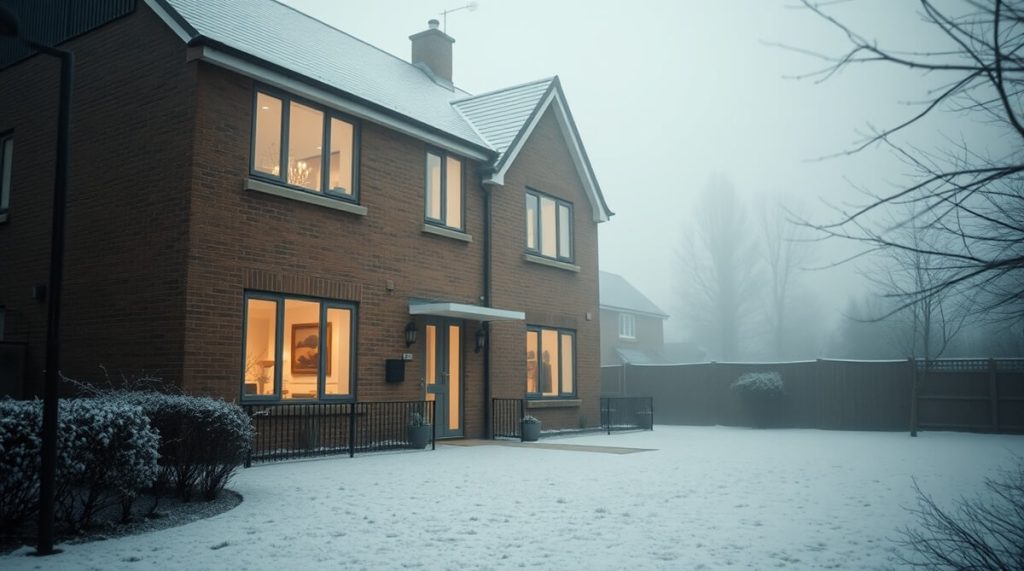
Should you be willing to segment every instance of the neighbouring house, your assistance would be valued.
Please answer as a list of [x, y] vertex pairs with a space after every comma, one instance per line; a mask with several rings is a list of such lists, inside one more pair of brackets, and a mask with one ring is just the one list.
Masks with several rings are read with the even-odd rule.
[[[45, 15], [39, 2], [11, 2], [33, 36], [76, 54], [62, 328], [62, 372], [71, 378], [96, 379], [104, 365], [112, 378], [144, 371], [179, 385], [187, 392], [249, 403], [435, 400], [438, 437], [485, 436], [492, 397], [527, 399], [527, 408], [550, 428], [594, 425], [599, 417], [598, 225], [611, 217], [557, 77], [473, 95], [456, 88], [452, 66], [453, 41], [434, 22], [411, 38], [411, 64], [273, 0], [122, 0], [44, 3], [68, 12]], [[54, 58], [32, 54], [9, 38], [0, 38], [0, 182], [0, 336], [5, 351], [22, 355], [2, 387], [20, 397], [41, 393], [59, 68]]]
[[622, 276], [602, 270], [599, 275], [600, 288], [601, 366], [617, 366], [625, 363], [637, 365], [650, 364], [660, 364], [672, 362], [665, 353], [664, 334], [663, 330], [664, 322], [669, 316]]

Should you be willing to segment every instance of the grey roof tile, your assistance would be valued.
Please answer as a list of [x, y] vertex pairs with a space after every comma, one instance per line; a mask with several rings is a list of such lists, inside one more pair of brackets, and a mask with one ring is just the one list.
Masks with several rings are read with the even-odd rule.
[[437, 84], [418, 68], [409, 63], [283, 4], [269, 0], [164, 0], [202, 36], [259, 59], [282, 67], [383, 107], [479, 146], [489, 147], [451, 105], [452, 101], [466, 97], [462, 90], [450, 90]]
[[620, 309], [638, 313], [643, 313], [666, 318], [669, 316], [657, 306], [623, 277], [613, 273], [601, 271], [599, 275], [600, 299], [600, 306], [615, 309]]

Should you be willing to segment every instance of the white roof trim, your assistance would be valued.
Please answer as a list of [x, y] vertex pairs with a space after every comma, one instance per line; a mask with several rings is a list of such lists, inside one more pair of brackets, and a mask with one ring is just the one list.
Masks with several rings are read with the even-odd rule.
[[442, 303], [432, 302], [425, 303], [421, 302], [409, 302], [409, 315], [426, 315], [459, 318], [481, 321], [525, 321], [525, 312], [506, 310], [467, 304], [446, 302]]
[[581, 143], [574, 134], [570, 124], [566, 105], [560, 93], [560, 89], [555, 88], [545, 98], [517, 141], [514, 147], [506, 151], [507, 156], [501, 169], [492, 174], [483, 184], [504, 185], [504, 177], [549, 106], [554, 102], [555, 116], [568, 147], [575, 166], [592, 206], [593, 218], [595, 222], [606, 222], [610, 218], [608, 213], [603, 206], [594, 174], [587, 165], [583, 152]]
[[144, 0], [144, 3], [172, 30], [183, 42], [187, 43], [193, 38], [167, 11], [157, 0]]
[[408, 123], [365, 105], [352, 101], [242, 59], [207, 46], [190, 48], [189, 61], [201, 60], [300, 96], [328, 107], [365, 119], [426, 142], [443, 149], [477, 161], [489, 161], [490, 157], [479, 150]]

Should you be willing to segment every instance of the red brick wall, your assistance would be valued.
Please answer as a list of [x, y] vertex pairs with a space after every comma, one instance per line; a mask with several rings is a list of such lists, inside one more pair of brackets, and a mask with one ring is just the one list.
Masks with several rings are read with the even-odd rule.
[[[62, 372], [74, 378], [103, 378], [98, 365], [105, 365], [116, 377], [145, 370], [172, 381], [180, 381], [183, 341], [185, 248], [187, 241], [187, 175], [190, 158], [191, 99], [194, 87], [192, 67], [186, 66], [184, 44], [141, 3], [136, 13], [62, 45], [76, 55], [72, 116], [63, 310]], [[54, 58], [36, 56], [0, 72], [0, 133], [13, 129], [15, 138], [14, 169], [9, 221], [0, 224], [0, 302], [9, 313], [8, 338], [29, 343], [27, 394], [39, 394], [45, 350], [46, 303], [31, 299], [31, 286], [48, 282], [59, 65]]]
[[[241, 384], [243, 294], [246, 289], [338, 299], [357, 303], [357, 391], [359, 400], [423, 399], [423, 318], [417, 318], [421, 341], [407, 350], [403, 337], [410, 298], [479, 303], [483, 292], [483, 195], [474, 161], [464, 161], [466, 242], [422, 233], [425, 143], [377, 125], [361, 122], [360, 197], [369, 214], [361, 216], [243, 189], [249, 168], [253, 82], [204, 63], [186, 63], [185, 46], [141, 3], [137, 13], [68, 43], [78, 57], [73, 129], [65, 303], [64, 371], [73, 377], [96, 378], [100, 363], [117, 372], [146, 370], [182, 384], [190, 392], [238, 398]], [[572, 329], [577, 333], [577, 392], [584, 405], [536, 411], [548, 428], [598, 422], [597, 231], [592, 212], [553, 116], [545, 115], [506, 177], [506, 186], [493, 190], [493, 299], [495, 307], [527, 311], [527, 323]], [[31, 378], [41, 377], [46, 305], [29, 299], [32, 284], [46, 282], [56, 99], [56, 65], [39, 56], [0, 73], [0, 132], [15, 130], [15, 175], [9, 222], [0, 225], [0, 301], [13, 316], [14, 336], [29, 342]], [[528, 186], [574, 203], [576, 273], [525, 262], [524, 187]], [[525, 387], [525, 323], [494, 324], [491, 342], [493, 396], [522, 398]], [[467, 436], [483, 435], [483, 355], [473, 352], [477, 322], [466, 321], [463, 329], [464, 412]], [[384, 360], [413, 352], [404, 384], [385, 384]]]
[[[243, 291], [253, 289], [345, 300], [358, 303], [357, 390], [359, 400], [400, 400], [424, 398], [419, 382], [423, 375], [423, 319], [417, 319], [421, 340], [408, 350], [403, 340], [410, 298], [436, 299], [478, 304], [482, 291], [483, 200], [479, 185], [474, 183], [476, 163], [464, 161], [466, 232], [474, 238], [472, 244], [423, 233], [426, 143], [367, 122], [361, 122], [359, 200], [369, 213], [361, 216], [243, 189], [248, 174], [253, 81], [211, 66], [200, 65], [189, 249], [188, 306], [185, 376], [189, 391], [235, 397], [240, 393]], [[464, 326], [463, 344], [467, 435], [482, 435], [482, 356], [473, 352], [477, 322], [467, 321]], [[414, 352], [415, 358], [407, 366], [405, 383], [384, 384], [384, 359], [401, 357], [403, 352]], [[390, 280], [395, 290], [385, 288]]]
[[[600, 340], [598, 302], [598, 235], [591, 205], [580, 180], [553, 112], [549, 109], [542, 118], [506, 175], [504, 185], [493, 190], [493, 223], [492, 300], [496, 307], [526, 311], [526, 323], [510, 322], [495, 324], [492, 330], [492, 371], [493, 397], [522, 398], [525, 392], [526, 375], [525, 338], [527, 324], [576, 330], [576, 369], [577, 397], [583, 401], [581, 406], [547, 409], [531, 409], [530, 413], [542, 420], [545, 428], [574, 428], [585, 422], [589, 427], [599, 423], [599, 378]], [[573, 203], [574, 251], [578, 273], [525, 261], [525, 192], [528, 187]]]

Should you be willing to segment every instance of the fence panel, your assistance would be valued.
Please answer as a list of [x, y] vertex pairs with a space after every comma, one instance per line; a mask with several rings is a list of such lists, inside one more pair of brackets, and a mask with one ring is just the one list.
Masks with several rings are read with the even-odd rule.
[[645, 366], [629, 365], [601, 370], [604, 379], [620, 378], [624, 396], [651, 395], [658, 404], [660, 423], [669, 424], [750, 426], [755, 423], [751, 410], [729, 386], [746, 372], [777, 371], [783, 376], [786, 394], [779, 402], [769, 426], [853, 430], [909, 430], [915, 373], [918, 381], [918, 424], [921, 428], [1003, 432], [1024, 432], [1024, 359], [976, 360], [958, 359], [935, 361], [856, 361], [824, 360], [788, 363], [715, 363]]

